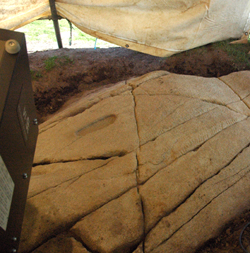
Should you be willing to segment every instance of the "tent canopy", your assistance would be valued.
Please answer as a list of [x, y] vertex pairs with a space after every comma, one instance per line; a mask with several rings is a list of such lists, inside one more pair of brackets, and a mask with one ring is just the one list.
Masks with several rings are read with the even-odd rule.
[[[55, 3], [58, 15], [68, 19], [83, 31], [93, 36], [127, 48], [154, 55], [163, 57], [167, 56], [213, 42], [230, 38], [237, 38], [250, 29], [250, 0], [154, 0], [56, 0]], [[1, 0], [0, 5], [0, 28], [10, 29], [14, 30], [35, 20], [42, 17], [47, 17], [51, 15], [49, 0]]]

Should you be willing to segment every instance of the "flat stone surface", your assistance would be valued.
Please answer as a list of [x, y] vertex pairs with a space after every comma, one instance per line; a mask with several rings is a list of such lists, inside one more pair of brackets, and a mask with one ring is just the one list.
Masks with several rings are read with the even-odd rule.
[[245, 71], [231, 74], [220, 79], [178, 75], [163, 71], [158, 71], [123, 82], [69, 104], [67, 108], [39, 126], [40, 130], [23, 226], [20, 252], [30, 252], [41, 253], [45, 252], [102, 253], [159, 253], [194, 252], [210, 239], [216, 237], [224, 226], [235, 217], [249, 208], [250, 200], [250, 130], [250, 71]]
[[241, 99], [244, 99], [250, 95], [250, 87], [249, 83], [250, 77], [250, 71], [243, 71], [239, 72], [234, 72], [226, 76], [223, 76], [219, 78], [221, 80], [227, 84]]
[[196, 151], [192, 151], [183, 156], [161, 170], [140, 187], [140, 191], [143, 201], [146, 225], [146, 230], [147, 232], [156, 225], [160, 218], [169, 214], [187, 199], [190, 195], [195, 190], [205, 181], [209, 178], [215, 175], [234, 159], [245, 148], [250, 144], [250, 135], [249, 131], [250, 127], [250, 119], [236, 124], [219, 133], [215, 137], [210, 139]]
[[[155, 174], [156, 172], [170, 164], [189, 152], [196, 149], [210, 139], [223, 130], [236, 123], [246, 118], [244, 115], [237, 113], [222, 106], [210, 106], [209, 110], [184, 122], [178, 123], [179, 119], [174, 117], [171, 121], [175, 125], [152, 141], [150, 141], [140, 147], [138, 154], [139, 168], [139, 178], [140, 182], [144, 182]], [[201, 109], [204, 104], [205, 108], [209, 105], [202, 103], [199, 108]], [[192, 116], [190, 112], [189, 117]]]
[[73, 161], [81, 159], [96, 159], [99, 157], [109, 157], [123, 155], [135, 150], [138, 145], [138, 138], [135, 118], [134, 115], [134, 100], [131, 92], [125, 92], [120, 95], [104, 99], [83, 112], [71, 117], [66, 118], [57, 124], [39, 134], [34, 162], [38, 164], [43, 163], [49, 163], [63, 161]]
[[113, 158], [106, 160], [97, 160], [89, 161], [85, 160], [73, 162], [61, 163], [54, 163], [46, 165], [40, 165], [33, 168], [32, 173], [32, 179], [29, 186], [28, 198], [32, 197], [49, 189], [54, 188], [58, 186], [63, 183], [78, 177], [85, 175], [90, 172], [100, 168], [104, 166], [109, 163]]
[[96, 252], [118, 252], [122, 253], [129, 252], [133, 249], [134, 245], [138, 243], [142, 240], [144, 231], [142, 209], [140, 197], [135, 187], [128, 192], [118, 198], [113, 200], [94, 212], [86, 216], [72, 228], [73, 232], [91, 249]]
[[[59, 233], [72, 226], [83, 217], [99, 208], [110, 201], [118, 197], [137, 185], [135, 172], [137, 164], [135, 153], [131, 153], [120, 158], [113, 158], [105, 165], [95, 169], [87, 173], [80, 174], [46, 189], [32, 197], [28, 198], [26, 208], [22, 237], [21, 251], [28, 251], [44, 242], [54, 235]], [[82, 165], [78, 167], [81, 172], [84, 171]], [[64, 166], [68, 168], [69, 164], [65, 162]], [[92, 161], [88, 161], [85, 166], [92, 163]], [[73, 169], [76, 162], [72, 162]], [[56, 171], [60, 179], [60, 172]], [[29, 236], [32, 230], [32, 237]], [[47, 171], [52, 168], [47, 167]], [[65, 174], [64, 169], [61, 174]]]
[[239, 215], [242, 209], [247, 209], [249, 204], [248, 200], [250, 196], [250, 187], [249, 183], [250, 175], [250, 149], [248, 146], [244, 151], [237, 156], [234, 161], [227, 166], [216, 175], [210, 178], [199, 187], [194, 192], [186, 201], [170, 214], [161, 219], [159, 223], [147, 235], [145, 243], [145, 252], [176, 252], [177, 245], [182, 245], [179, 252], [193, 252], [205, 242], [213, 237], [213, 235], [220, 232], [222, 223], [227, 224], [233, 216]]

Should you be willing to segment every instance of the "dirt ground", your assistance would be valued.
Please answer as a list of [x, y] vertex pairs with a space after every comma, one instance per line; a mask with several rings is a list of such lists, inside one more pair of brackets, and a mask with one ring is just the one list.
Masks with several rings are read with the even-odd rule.
[[240, 63], [236, 64], [233, 59], [229, 56], [221, 49], [216, 48], [209, 44], [208, 46], [192, 50], [166, 58], [155, 57], [119, 47], [102, 49], [66, 49], [42, 51], [29, 54], [30, 66], [31, 70], [33, 87], [35, 96], [35, 101], [38, 112], [40, 122], [44, 121], [48, 116], [59, 110], [66, 101], [73, 96], [81, 96], [99, 88], [133, 77], [142, 75], [157, 70], [166, 70], [173, 73], [202, 76], [207, 77], [217, 77], [225, 75], [235, 71], [250, 69], [250, 65]]
[[[41, 123], [69, 103], [69, 99], [84, 96], [99, 89], [109, 86], [123, 80], [138, 76], [157, 70], [164, 70], [175, 73], [208, 77], [217, 77], [225, 75], [235, 71], [250, 70], [250, 64], [244, 63], [236, 63], [234, 59], [221, 49], [209, 45], [205, 47], [196, 49], [167, 58], [160, 58], [132, 51], [128, 49], [121, 48], [91, 49], [66, 49], [42, 51], [29, 54], [30, 65], [35, 102], [39, 121]], [[250, 206], [249, 210], [238, 217], [225, 227], [218, 238], [213, 239], [195, 253], [240, 253], [244, 252], [241, 248], [239, 242], [239, 236], [242, 229], [250, 220]], [[250, 227], [246, 231], [242, 236], [244, 245], [250, 253]]]

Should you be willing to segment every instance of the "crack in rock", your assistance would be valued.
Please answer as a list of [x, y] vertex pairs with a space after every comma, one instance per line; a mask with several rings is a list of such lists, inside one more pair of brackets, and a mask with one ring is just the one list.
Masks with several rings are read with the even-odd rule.
[[225, 82], [225, 86], [226, 85], [239, 97], [239, 100], [243, 102], [247, 107], [248, 108], [250, 109], [250, 107], [244, 100], [247, 96], [242, 98], [239, 94], [235, 89], [232, 89], [234, 88], [230, 86], [228, 82], [225, 81], [227, 80], [224, 80], [221, 78], [218, 79], [221, 80], [224, 84]]
[[[148, 233], [146, 243], [146, 252], [151, 252], [152, 249], [157, 247], [163, 244], [175, 234], [186, 224], [190, 221], [196, 216], [207, 206], [215, 199], [246, 176], [249, 172], [250, 166], [250, 160], [245, 158], [249, 157], [250, 150], [248, 145], [238, 154], [223, 168], [215, 175], [209, 178], [200, 185], [179, 205], [169, 214], [161, 219], [152, 230]], [[235, 169], [239, 168], [239, 166], [244, 168], [240, 168], [235, 174]], [[156, 233], [159, 236], [155, 237]], [[211, 198], [208, 197], [211, 195]]]
[[[139, 187], [138, 169], [139, 167], [138, 154], [138, 150], [137, 149], [136, 155], [137, 165], [136, 174], [137, 188], [137, 192], [138, 192], [141, 204], [141, 211], [143, 219], [143, 235], [142, 248], [143, 253], [144, 251], [145, 234], [145, 218], [143, 202], [140, 192]], [[137, 120], [136, 109], [136, 102], [135, 97], [133, 93], [133, 90], [132, 92], [134, 103], [134, 115], [137, 129], [137, 133], [138, 139], [139, 141], [139, 132]], [[139, 150], [139, 145], [138, 148]]]
[[[146, 182], [156, 174], [160, 171], [185, 155], [191, 152], [196, 152], [208, 141], [215, 137], [220, 133], [230, 127], [240, 122], [245, 120], [246, 118], [241, 119], [237, 117], [229, 119], [228, 118], [226, 113], [222, 111], [220, 115], [218, 115], [218, 119], [221, 119], [217, 122], [212, 122], [213, 118], [209, 120], [209, 122], [204, 125], [204, 127], [201, 126], [202, 130], [198, 131], [194, 127], [187, 126], [191, 122], [201, 118], [201, 121], [207, 122], [203, 118], [206, 114], [210, 114], [213, 110], [217, 110], [219, 108], [214, 108], [214, 109], [199, 116], [186, 123], [186, 127], [185, 129], [191, 129], [194, 133], [186, 131], [182, 137], [183, 131], [178, 132], [177, 130], [182, 126], [182, 124], [175, 128], [169, 133], [167, 132], [157, 138], [153, 141], [140, 147], [139, 156], [139, 173], [141, 173], [140, 184], [144, 184]], [[145, 174], [148, 169], [148, 172], [151, 168], [151, 174]], [[195, 126], [198, 124], [196, 122]]]
[[173, 237], [184, 227], [191, 222], [206, 208], [214, 201], [220, 196], [226, 192], [228, 190], [233, 187], [244, 178], [250, 173], [249, 168], [248, 166], [248, 170], [244, 175], [243, 174], [241, 178], [236, 181], [231, 185], [227, 188], [222, 191], [214, 197], [205, 205], [200, 209], [199, 208], [198, 212], [187, 221], [184, 223], [174, 232], [165, 240], [160, 243], [160, 244], [156, 246], [156, 248], [162, 246], [160, 245], [164, 245], [169, 240]]
[[[188, 198], [197, 187], [208, 178], [217, 173], [234, 160], [240, 152], [249, 145], [250, 137], [243, 134], [247, 133], [250, 122], [249, 120], [245, 120], [234, 125], [223, 131], [214, 138], [208, 142], [197, 152], [184, 156], [158, 173], [145, 184], [140, 187], [140, 192], [142, 195], [145, 206], [146, 222], [146, 230], [148, 231], [164, 216], [169, 214], [187, 198]], [[229, 134], [233, 138], [239, 135], [240, 129], [242, 129], [241, 138], [234, 142], [234, 146], [229, 151], [227, 148], [229, 140], [228, 137]], [[216, 151], [215, 146], [218, 146], [218, 142], [220, 142], [221, 147], [225, 148]], [[170, 193], [174, 190], [175, 195]]]
[[[110, 160], [109, 163], [101, 167], [101, 169], [96, 169], [61, 184], [33, 197], [28, 200], [28, 208], [26, 208], [26, 212], [32, 214], [25, 217], [24, 224], [25, 224], [22, 241], [26, 251], [28, 251], [40, 244], [51, 234], [55, 234], [56, 231], [64, 231], [72, 226], [83, 217], [98, 209], [109, 202], [121, 196], [137, 185], [135, 174], [137, 166], [136, 155], [134, 152], [127, 155]], [[72, 173], [76, 168], [76, 172], [78, 172], [80, 168], [86, 170], [77, 164], [75, 169], [72, 162], [61, 165], [71, 167]], [[32, 238], [26, 238], [30, 236], [28, 230], [32, 226], [35, 232], [32, 234]], [[96, 163], [96, 161], [84, 161], [87, 170], [89, 166], [88, 163]], [[67, 170], [62, 171], [60, 168], [61, 176], [68, 175]], [[60, 178], [60, 173], [56, 172], [55, 175], [58, 177], [57, 182]], [[38, 214], [34, 216], [34, 208]], [[100, 162], [105, 163], [109, 160], [101, 161]], [[49, 167], [54, 165], [45, 165]]]

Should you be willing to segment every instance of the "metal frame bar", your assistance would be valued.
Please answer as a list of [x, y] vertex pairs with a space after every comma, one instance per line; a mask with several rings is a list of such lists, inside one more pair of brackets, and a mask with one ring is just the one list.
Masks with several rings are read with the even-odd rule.
[[63, 48], [61, 37], [59, 25], [58, 21], [58, 17], [55, 4], [55, 0], [49, 0], [50, 6], [52, 17], [52, 18], [54, 25], [55, 32], [57, 40], [58, 46], [59, 48]]

